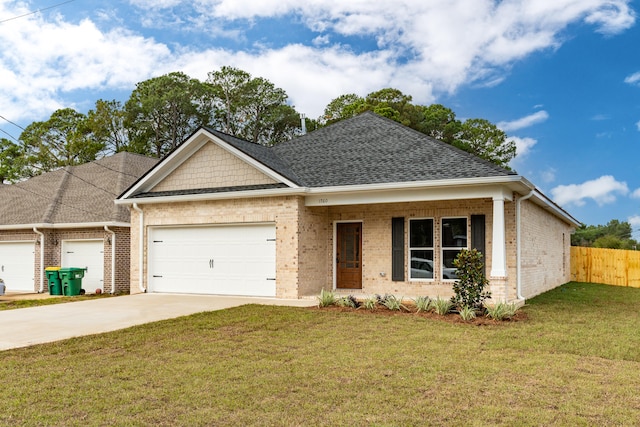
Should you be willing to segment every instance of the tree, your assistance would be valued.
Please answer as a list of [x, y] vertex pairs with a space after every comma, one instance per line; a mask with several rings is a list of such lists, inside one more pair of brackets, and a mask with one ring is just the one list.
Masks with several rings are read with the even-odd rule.
[[493, 124], [484, 119], [469, 119], [462, 124], [460, 135], [452, 144], [459, 148], [498, 165], [504, 168], [509, 169], [508, 163], [516, 156], [516, 150], [515, 141], [507, 139], [506, 133]]
[[24, 153], [21, 146], [5, 138], [0, 138], [0, 184], [7, 182], [13, 183], [22, 178], [24, 174]]
[[632, 237], [632, 228], [629, 222], [613, 219], [605, 225], [588, 225], [582, 224], [571, 237], [571, 245], [576, 246], [595, 247], [617, 249], [637, 249], [637, 242]]
[[34, 122], [27, 126], [20, 136], [23, 151], [26, 157], [24, 175], [31, 176], [50, 171], [64, 166], [81, 164], [95, 160], [100, 152], [104, 149], [104, 144], [95, 136], [87, 125], [87, 117], [83, 114], [69, 108], [56, 110], [46, 122]]
[[125, 105], [126, 116], [125, 125], [128, 131], [130, 139], [130, 151], [154, 155], [160, 157], [176, 147], [200, 126], [208, 124], [212, 114], [210, 110], [211, 104], [208, 99], [209, 91], [203, 83], [180, 72], [175, 72], [138, 83]]
[[222, 67], [220, 71], [209, 72], [207, 82], [211, 86], [214, 99], [214, 121], [225, 133], [264, 145], [272, 145], [290, 139], [299, 132], [300, 124], [299, 114], [287, 102], [288, 97], [285, 91], [264, 78], [258, 77], [254, 78], [247, 72], [231, 67]]
[[433, 104], [428, 106], [422, 107], [422, 112], [423, 118], [419, 126], [419, 130], [431, 137], [445, 142], [452, 145], [460, 135], [462, 128], [462, 123], [456, 119], [456, 115], [451, 109], [447, 108], [440, 104]]
[[326, 124], [330, 124], [348, 118], [352, 117], [359, 113], [365, 104], [364, 98], [352, 93], [342, 95], [332, 100], [325, 108], [323, 116], [320, 121]]
[[476, 155], [509, 170], [508, 164], [516, 155], [515, 141], [507, 139], [507, 135], [495, 125], [484, 119], [470, 119], [463, 123], [457, 120], [454, 112], [440, 104], [425, 106], [416, 105], [412, 103], [412, 97], [395, 88], [387, 88], [368, 94], [364, 99], [355, 94], [348, 94], [342, 95], [332, 100], [325, 109], [323, 118], [327, 125], [356, 115], [365, 111], [371, 111], [419, 131], [431, 137], [455, 146], [463, 150]]
[[87, 125], [93, 134], [101, 141], [105, 144], [105, 150], [111, 154], [123, 151], [129, 151], [130, 145], [128, 130], [125, 126], [126, 113], [121, 102], [115, 100], [107, 101], [100, 99], [95, 103], [95, 108], [89, 111], [87, 115]]

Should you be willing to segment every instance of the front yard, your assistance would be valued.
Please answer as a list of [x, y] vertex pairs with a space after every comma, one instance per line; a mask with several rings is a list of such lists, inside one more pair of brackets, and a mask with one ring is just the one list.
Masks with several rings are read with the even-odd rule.
[[634, 425], [640, 416], [640, 289], [571, 283], [531, 300], [524, 309], [527, 320], [477, 326], [408, 315], [374, 315], [357, 312], [263, 306], [248, 306], [165, 321], [107, 334], [1, 352], [0, 374], [3, 393], [0, 425], [453, 425]]

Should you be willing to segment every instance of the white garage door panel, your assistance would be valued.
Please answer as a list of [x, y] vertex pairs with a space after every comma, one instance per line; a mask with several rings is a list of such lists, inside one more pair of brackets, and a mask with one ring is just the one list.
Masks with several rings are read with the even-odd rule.
[[5, 283], [7, 292], [35, 292], [34, 278], [35, 262], [35, 242], [9, 242], [5, 243], [0, 243], [0, 277]]
[[234, 295], [275, 296], [275, 226], [271, 224], [253, 225], [169, 228], [158, 228], [153, 230], [150, 245], [150, 291], [155, 292], [168, 292]]
[[82, 287], [88, 293], [93, 293], [97, 288], [104, 292], [104, 242], [101, 238], [100, 240], [71, 240], [62, 242], [62, 267], [67, 268], [71, 267], [76, 268], [85, 268], [87, 269], [82, 280]]

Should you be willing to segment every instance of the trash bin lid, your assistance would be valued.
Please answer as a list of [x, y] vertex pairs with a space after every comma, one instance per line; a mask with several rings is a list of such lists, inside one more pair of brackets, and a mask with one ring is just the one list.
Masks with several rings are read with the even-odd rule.
[[45, 271], [56, 271], [61, 269], [61, 267], [49, 266], [51, 267], [47, 267], [46, 266]]

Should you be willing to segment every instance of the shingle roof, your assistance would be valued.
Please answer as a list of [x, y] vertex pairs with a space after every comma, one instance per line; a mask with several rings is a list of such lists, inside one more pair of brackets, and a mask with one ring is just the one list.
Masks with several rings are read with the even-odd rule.
[[366, 112], [353, 118], [341, 121], [298, 138], [275, 146], [272, 149], [295, 173], [303, 186], [314, 187], [437, 180], [489, 177], [511, 175], [512, 172], [391, 120], [370, 112]]
[[128, 207], [114, 205], [114, 199], [159, 161], [156, 159], [124, 152], [92, 162], [76, 166], [67, 167], [40, 175], [16, 184], [0, 186], [0, 225], [41, 224], [65, 224], [105, 222], [129, 222], [130, 214]]

